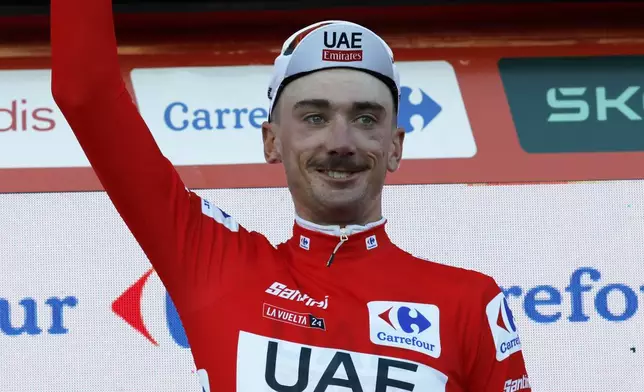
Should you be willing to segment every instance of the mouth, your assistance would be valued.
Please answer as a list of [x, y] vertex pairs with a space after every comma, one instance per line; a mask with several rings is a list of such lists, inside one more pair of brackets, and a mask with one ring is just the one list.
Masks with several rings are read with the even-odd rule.
[[363, 170], [357, 171], [330, 170], [320, 169], [316, 171], [328, 180], [339, 182], [348, 181], [353, 179], [359, 175]]

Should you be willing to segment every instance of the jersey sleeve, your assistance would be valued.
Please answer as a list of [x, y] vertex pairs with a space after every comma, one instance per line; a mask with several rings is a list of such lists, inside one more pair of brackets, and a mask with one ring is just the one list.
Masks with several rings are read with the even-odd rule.
[[521, 343], [516, 323], [504, 295], [496, 283], [490, 277], [490, 282], [484, 296], [480, 326], [477, 333], [473, 334], [472, 350], [468, 350], [472, 355], [469, 362], [470, 368], [468, 379], [468, 391], [485, 392], [531, 392], [530, 384], [524, 361]]
[[[239, 274], [252, 249], [253, 237], [224, 213], [186, 188], [173, 166], [162, 154], [126, 88], [119, 69], [111, 0], [51, 0], [52, 93], [56, 102], [72, 129], [102, 185], [119, 213], [145, 253], [175, 302], [185, 298], [189, 287], [221, 283], [227, 276]], [[224, 264], [223, 260], [237, 261]]]

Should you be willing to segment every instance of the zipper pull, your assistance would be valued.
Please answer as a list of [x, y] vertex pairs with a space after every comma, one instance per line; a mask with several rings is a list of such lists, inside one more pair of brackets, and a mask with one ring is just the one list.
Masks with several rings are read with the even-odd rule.
[[341, 234], [339, 243], [337, 244], [329, 258], [326, 264], [327, 267], [330, 267], [331, 263], [332, 263], [336, 253], [342, 244], [348, 240], [348, 236], [345, 234]]

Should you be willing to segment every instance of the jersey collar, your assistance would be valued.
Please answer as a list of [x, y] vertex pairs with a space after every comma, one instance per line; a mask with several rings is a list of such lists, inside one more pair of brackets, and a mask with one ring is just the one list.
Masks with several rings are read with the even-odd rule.
[[315, 260], [316, 264], [331, 266], [336, 263], [352, 260], [372, 257], [389, 248], [392, 244], [385, 230], [386, 218], [366, 225], [350, 225], [345, 227], [317, 225], [296, 216], [293, 232], [293, 237], [288, 240], [286, 244], [296, 255], [298, 259]]
[[300, 226], [300, 227], [310, 231], [316, 231], [325, 234], [339, 237], [343, 235], [349, 236], [358, 233], [364, 232], [376, 227], [386, 224], [386, 218], [381, 218], [380, 220], [364, 225], [349, 225], [343, 228], [338, 225], [319, 225], [301, 218], [296, 215], [295, 218], [295, 223]]

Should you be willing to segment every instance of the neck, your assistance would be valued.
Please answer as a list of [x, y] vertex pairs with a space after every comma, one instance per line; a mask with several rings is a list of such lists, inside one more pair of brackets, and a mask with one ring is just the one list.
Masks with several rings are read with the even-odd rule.
[[324, 210], [316, 211], [297, 204], [295, 206], [295, 213], [297, 217], [312, 224], [322, 226], [340, 227], [357, 226], [366, 226], [372, 223], [383, 220], [382, 212], [380, 203], [373, 203], [372, 207], [363, 205], [358, 208], [353, 207], [335, 211]]

